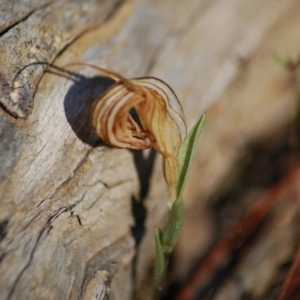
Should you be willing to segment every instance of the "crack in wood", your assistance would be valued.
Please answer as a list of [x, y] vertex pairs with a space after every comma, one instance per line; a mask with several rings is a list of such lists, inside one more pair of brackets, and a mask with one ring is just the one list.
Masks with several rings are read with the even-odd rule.
[[9, 222], [9, 220], [7, 219], [5, 220], [0, 223], [0, 242], [4, 239], [7, 234], [7, 226]]
[[79, 215], [76, 215], [76, 217], [80, 226], [83, 226], [81, 219]]
[[50, 224], [62, 214], [73, 210], [76, 205], [74, 204], [71, 205], [67, 207], [62, 207], [55, 212], [52, 216], [49, 217], [46, 223], [46, 225], [49, 225]]
[[0, 255], [0, 265], [2, 261], [6, 255], [6, 253], [4, 253]]
[[75, 206], [76, 205], [72, 205], [67, 207], [63, 207], [57, 210], [57, 212], [49, 217], [46, 222], [42, 229], [40, 231], [37, 238], [35, 243], [32, 249], [27, 262], [20, 272], [16, 277], [8, 294], [7, 300], [11, 299], [13, 295], [18, 283], [25, 272], [31, 264], [34, 258], [34, 254], [44, 233], [46, 232], [47, 236], [53, 227], [51, 224], [61, 215], [64, 213], [71, 211]]
[[79, 39], [85, 34], [94, 29], [102, 25], [106, 22], [107, 22], [113, 17], [114, 17], [120, 7], [125, 4], [129, 0], [120, 0], [115, 3], [115, 4], [112, 8], [112, 9], [106, 16], [100, 24], [97, 24], [92, 27], [88, 28], [82, 32], [71, 41], [62, 48], [57, 54], [55, 58], [56, 59], [58, 59], [71, 45]]
[[26, 21], [31, 15], [44, 8], [50, 5], [54, 1], [50, 1], [36, 8], [31, 11], [30, 11], [22, 17], [15, 22], [10, 25], [7, 27], [4, 26], [4, 29], [1, 29], [0, 32], [0, 37], [4, 35], [14, 27], [21, 23], [22, 22]]

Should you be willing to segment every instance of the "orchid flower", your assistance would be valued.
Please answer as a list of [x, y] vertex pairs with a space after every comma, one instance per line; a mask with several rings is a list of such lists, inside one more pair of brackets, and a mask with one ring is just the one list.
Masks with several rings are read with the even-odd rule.
[[[94, 103], [92, 111], [92, 124], [100, 138], [108, 144], [115, 147], [141, 150], [153, 147], [163, 156], [163, 165], [164, 175], [168, 188], [167, 202], [169, 211], [177, 197], [176, 186], [179, 173], [179, 167], [178, 154], [186, 135], [186, 126], [183, 111], [179, 101], [172, 89], [166, 83], [159, 79], [152, 77], [146, 77], [130, 79], [126, 79], [115, 73], [95, 66], [91, 66], [114, 79], [115, 83], [111, 86], [103, 93], [99, 97]], [[141, 125], [136, 122], [130, 114], [131, 109], [135, 110], [139, 118]]]

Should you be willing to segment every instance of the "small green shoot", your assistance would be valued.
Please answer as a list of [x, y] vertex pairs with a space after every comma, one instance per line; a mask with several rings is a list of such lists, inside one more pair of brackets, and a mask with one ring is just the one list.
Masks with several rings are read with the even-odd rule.
[[183, 225], [184, 217], [184, 210], [182, 198], [183, 191], [187, 180], [195, 150], [196, 144], [201, 132], [205, 118], [205, 113], [187, 135], [180, 149], [178, 158], [179, 168], [179, 174], [177, 184], [177, 199], [173, 204], [170, 213], [164, 232], [163, 232], [158, 228], [154, 228], [156, 247], [155, 277], [155, 282], [157, 289], [161, 288], [163, 280], [167, 267], [167, 257], [173, 249], [179, 237]]

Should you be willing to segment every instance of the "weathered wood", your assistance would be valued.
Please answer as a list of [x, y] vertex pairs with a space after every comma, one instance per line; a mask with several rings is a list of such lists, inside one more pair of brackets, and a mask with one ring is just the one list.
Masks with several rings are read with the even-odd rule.
[[12, 2], [8, 0], [3, 0], [0, 4], [0, 32], [2, 32], [12, 26], [28, 17], [31, 13], [37, 10], [42, 7], [51, 3], [51, 1], [43, 0], [40, 1], [36, 0], [26, 2], [17, 0], [13, 2]]
[[[151, 75], [161, 78], [172, 86], [182, 102], [190, 128], [204, 110], [211, 106], [196, 159], [184, 198], [187, 210], [185, 232], [203, 225], [195, 211], [200, 211], [231, 171], [234, 164], [246, 149], [247, 143], [285, 124], [293, 112], [293, 94], [283, 70], [278, 67], [272, 58], [277, 53], [284, 57], [295, 57], [299, 48], [299, 0], [242, 2], [237, 0], [141, 1], [91, 1], [38, 1], [24, 7], [11, 0], [1, 5], [0, 70], [1, 103], [0, 120], [0, 299], [90, 299], [97, 296], [103, 300], [111, 290], [112, 299], [130, 299], [136, 284], [138, 299], [150, 299], [153, 288], [151, 274], [154, 256], [153, 226], [163, 226], [165, 219], [165, 186], [162, 175], [160, 157], [156, 160], [150, 189], [147, 197], [147, 182], [151, 168], [146, 160], [126, 150], [114, 149], [101, 144], [90, 127], [89, 116], [91, 103], [111, 82], [101, 77], [96, 71], [83, 67], [71, 68], [82, 76], [71, 76], [41, 65], [34, 64], [17, 73], [23, 67], [39, 61], [47, 61], [59, 66], [75, 62], [85, 62], [108, 68], [128, 77]], [[190, 257], [199, 253], [205, 244], [195, 231], [193, 247], [188, 247], [183, 235], [179, 245], [177, 273], [184, 272], [191, 267]], [[145, 233], [138, 248], [135, 282], [132, 277], [132, 265], [135, 246], [131, 231], [132, 226]], [[140, 187], [140, 179], [146, 166], [149, 170]], [[132, 200], [139, 208], [138, 213], [132, 213]], [[147, 220], [137, 215], [146, 210]]]
[[[3, 34], [1, 38], [1, 61], [2, 85], [1, 102], [5, 110], [1, 112], [1, 205], [0, 209], [1, 231], [1, 248], [0, 281], [1, 299], [90, 299], [95, 298], [104, 299], [106, 294], [118, 295], [122, 289], [122, 299], [131, 299], [131, 262], [134, 251], [134, 242], [129, 230], [132, 224], [131, 207], [131, 197], [138, 190], [137, 177], [132, 156], [127, 150], [120, 150], [94, 145], [99, 141], [86, 124], [91, 102], [109, 82], [100, 78], [90, 79], [83, 77], [75, 81], [50, 73], [43, 76], [44, 65], [32, 65], [19, 73], [16, 82], [22, 87], [13, 90], [12, 83], [17, 71], [23, 66], [36, 61], [52, 61], [66, 47], [86, 31], [100, 23], [114, 13], [115, 6], [119, 2], [109, 1], [96, 3], [64, 2], [59, 1], [34, 11], [25, 21], [17, 24]], [[117, 271], [123, 280], [112, 284], [110, 292], [110, 284]], [[14, 119], [9, 114], [25, 119]]]
[[[17, 73], [18, 69], [32, 62], [42, 61], [51, 62], [71, 43], [82, 35], [86, 31], [102, 23], [114, 10], [115, 6], [122, 1], [107, 1], [96, 2], [91, 0], [84, 3], [69, 1], [56, 1], [46, 6], [31, 8], [36, 10], [24, 22], [20, 22], [16, 24], [7, 32], [2, 35], [0, 43], [0, 63], [5, 73], [1, 75], [1, 84], [6, 88], [2, 90], [1, 101], [2, 105], [14, 116], [21, 118], [26, 117], [29, 108], [32, 106], [33, 98], [38, 83], [43, 73], [43, 65], [36, 65], [28, 67], [21, 72]], [[15, 2], [8, 2], [6, 8], [9, 13], [9, 7], [12, 11], [19, 10], [21, 14], [23, 6]], [[13, 19], [13, 23], [18, 21], [18, 19]]]

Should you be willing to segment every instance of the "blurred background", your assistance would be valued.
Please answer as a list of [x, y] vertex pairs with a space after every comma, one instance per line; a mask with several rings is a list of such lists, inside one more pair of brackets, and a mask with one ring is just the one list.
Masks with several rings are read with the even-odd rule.
[[[277, 299], [282, 291], [282, 285], [288, 276], [297, 248], [299, 236], [299, 206], [298, 173], [290, 175], [299, 165], [299, 125], [298, 115], [300, 87], [299, 79], [300, 45], [300, 1], [239, 1], [235, 0], [215, 1], [140, 1], [135, 4], [124, 27], [132, 32], [131, 42], [138, 44], [132, 57], [137, 58], [136, 51], [145, 53], [141, 58], [149, 60], [145, 70], [139, 69], [135, 73], [146, 73], [163, 79], [174, 89], [183, 105], [189, 130], [203, 112], [207, 110], [207, 118], [198, 145], [195, 159], [184, 195], [185, 221], [182, 234], [172, 257], [166, 282], [168, 287], [161, 299]], [[157, 158], [148, 198], [144, 201], [148, 212], [146, 221], [147, 229], [141, 243], [139, 256], [141, 299], [145, 299], [146, 279], [143, 270], [152, 268], [148, 253], [153, 248], [152, 227], [163, 221], [161, 183], [161, 161]], [[282, 299], [300, 299], [294, 287], [299, 283], [294, 275], [289, 290]]]

